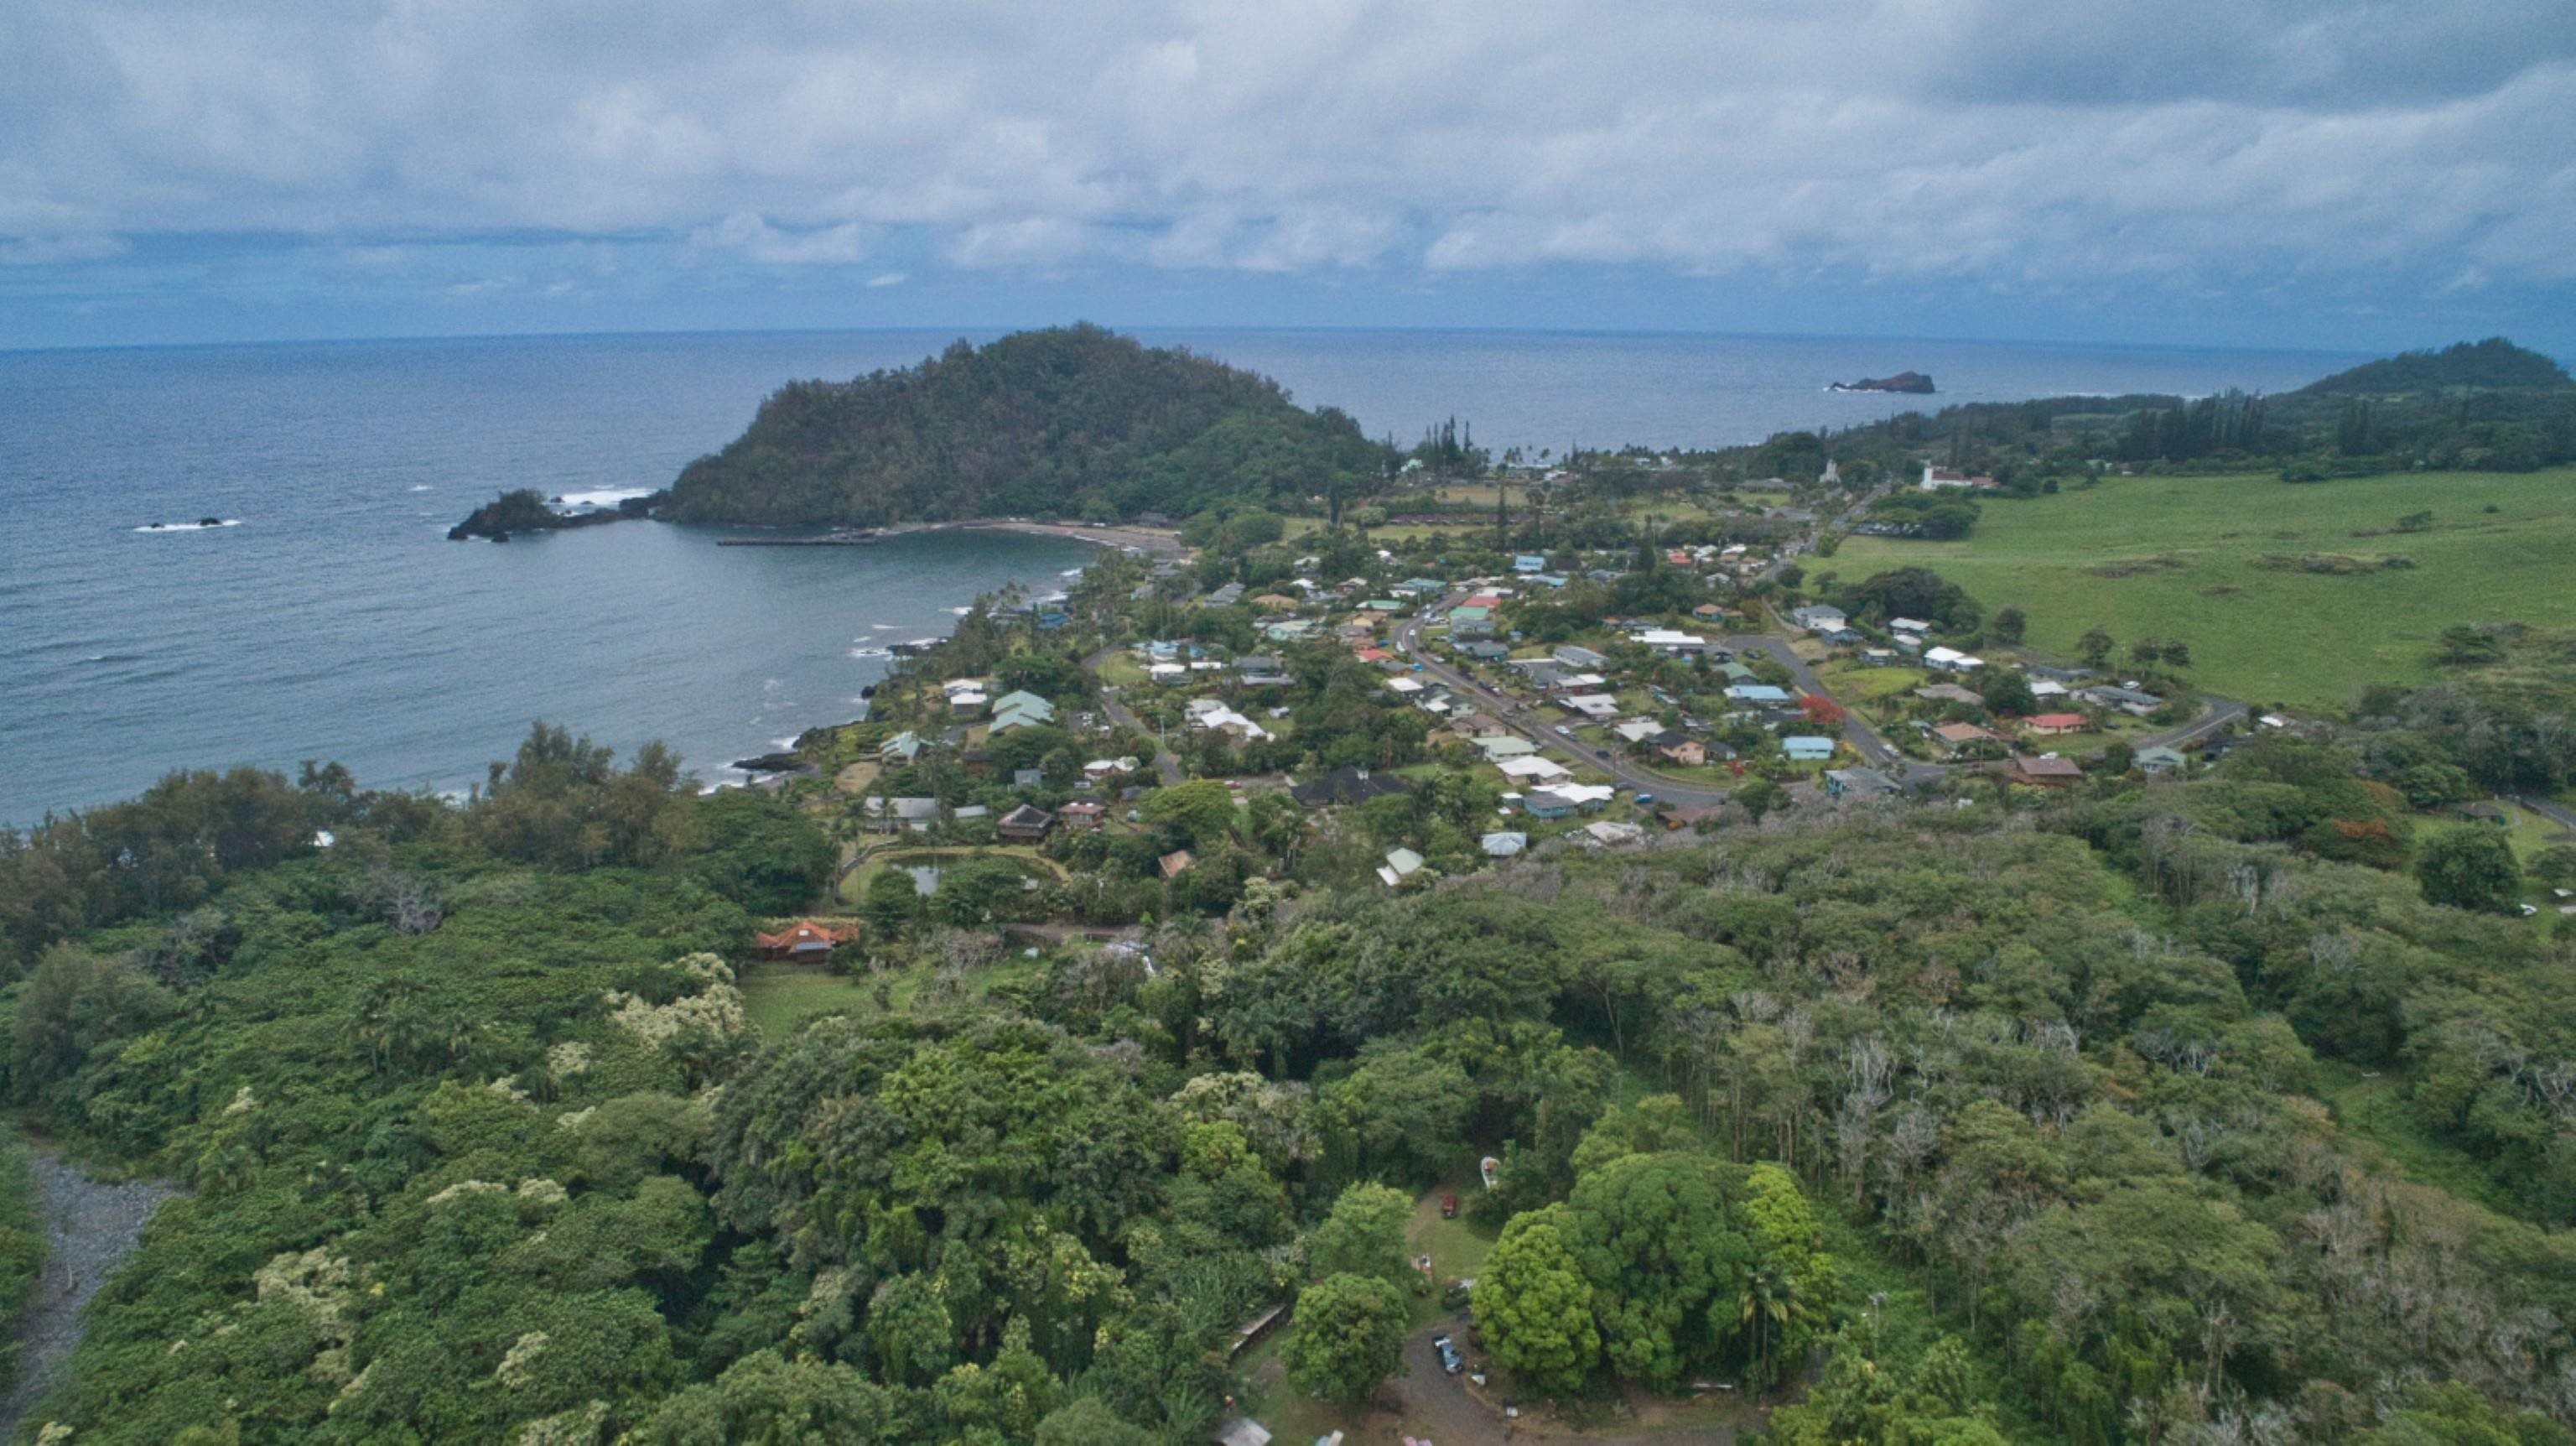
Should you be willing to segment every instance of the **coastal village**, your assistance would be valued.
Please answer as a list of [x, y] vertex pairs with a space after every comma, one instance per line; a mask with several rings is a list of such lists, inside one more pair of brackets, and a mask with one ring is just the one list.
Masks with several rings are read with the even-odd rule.
[[[1032, 903], [1050, 881], [1123, 855], [1132, 919], [1095, 906], [1072, 924], [1116, 926], [1233, 898], [1268, 866], [1174, 821], [1192, 784], [1222, 792], [1259, 835], [1348, 854], [1355, 874], [1399, 890], [1551, 848], [1619, 849], [1785, 810], [1864, 808], [1902, 797], [2062, 787], [2100, 771], [2179, 776], [2224, 754], [2245, 730], [2301, 725], [2191, 693], [2167, 673], [2042, 661], [1994, 638], [1990, 627], [1828, 603], [1800, 584], [1827, 521], [1770, 478], [1746, 491], [1779, 498], [1718, 511], [1707, 539], [1507, 552], [1436, 512], [1390, 523], [1379, 545], [1307, 551], [1285, 536], [1228, 552], [1192, 544], [1157, 517], [1112, 532], [1071, 522], [1016, 525], [1101, 540], [1105, 554], [1065, 594], [987, 599], [950, 640], [907, 647], [864, 721], [808, 735], [796, 778], [840, 818], [849, 853], [840, 899], [854, 910], [899, 890], [871, 887], [901, 860], [966, 863], [984, 851], [1014, 861]], [[1922, 490], [1979, 486], [1926, 466]], [[1565, 473], [1528, 468], [1522, 486], [1539, 496]], [[940, 888], [930, 866], [908, 865], [896, 878]]]

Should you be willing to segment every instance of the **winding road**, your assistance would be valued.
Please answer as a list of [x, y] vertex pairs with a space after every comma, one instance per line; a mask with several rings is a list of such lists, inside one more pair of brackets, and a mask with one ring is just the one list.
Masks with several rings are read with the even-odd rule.
[[[1113, 693], [1114, 685], [1102, 684], [1102, 709], [1112, 722], [1130, 731], [1151, 736], [1152, 732]], [[1158, 740], [1154, 762], [1162, 787], [1173, 787], [1185, 781], [1186, 775], [1181, 760]], [[1083, 659], [1083, 669], [1096, 677], [1103, 664], [1111, 657], [1125, 649], [1112, 644]]]

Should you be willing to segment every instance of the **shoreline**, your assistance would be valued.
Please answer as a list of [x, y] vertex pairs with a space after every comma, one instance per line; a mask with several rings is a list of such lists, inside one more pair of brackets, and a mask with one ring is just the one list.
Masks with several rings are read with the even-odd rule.
[[915, 530], [993, 530], [1079, 541], [1121, 550], [1135, 550], [1158, 556], [1184, 556], [1191, 551], [1180, 539], [1177, 529], [1150, 528], [1127, 524], [1097, 526], [1069, 523], [1051, 523], [1012, 519], [981, 519], [930, 523], [888, 529], [889, 534]]

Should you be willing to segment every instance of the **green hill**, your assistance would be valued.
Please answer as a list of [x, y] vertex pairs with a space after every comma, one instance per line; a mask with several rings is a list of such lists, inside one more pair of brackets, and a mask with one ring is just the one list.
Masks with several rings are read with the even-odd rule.
[[1184, 516], [1228, 500], [1266, 505], [1314, 496], [1345, 497], [1374, 484], [1386, 471], [1385, 453], [1340, 411], [1299, 409], [1273, 380], [1181, 350], [1151, 348], [1091, 325], [1012, 334], [978, 349], [962, 341], [918, 365], [841, 382], [791, 383], [766, 400], [742, 438], [683, 469], [660, 516], [694, 522], [863, 525], [1018, 514], [1130, 517], [1149, 510]]
[[2473, 343], [2461, 342], [2444, 349], [2409, 352], [2358, 366], [2308, 385], [2298, 394], [2312, 396], [2405, 393], [2476, 389], [2568, 390], [2576, 386], [2562, 367], [2546, 356], [2517, 346], [2500, 336]]

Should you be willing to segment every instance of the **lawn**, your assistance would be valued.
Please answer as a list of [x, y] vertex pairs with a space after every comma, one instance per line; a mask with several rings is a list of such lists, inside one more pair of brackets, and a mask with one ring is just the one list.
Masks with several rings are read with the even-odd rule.
[[741, 976], [745, 1013], [765, 1038], [780, 1039], [808, 1020], [828, 1014], [850, 1012], [867, 1007], [871, 1001], [871, 983], [866, 978], [832, 973], [820, 966], [774, 961], [750, 965]]
[[[2567, 587], [2569, 557], [2576, 557], [2576, 468], [2530, 474], [2415, 474], [2292, 485], [2265, 476], [2109, 478], [2094, 486], [2026, 500], [1989, 499], [1972, 538], [1954, 543], [1852, 537], [1823, 563], [1850, 582], [1899, 565], [1929, 565], [1993, 610], [2010, 605], [2026, 611], [2032, 647], [2064, 659], [2088, 627], [2105, 626], [2122, 645], [2144, 635], [2185, 641], [2195, 657], [2188, 676], [2214, 692], [2260, 704], [2339, 709], [2368, 681], [2419, 682], [2430, 676], [2432, 643], [2446, 625], [2511, 619], [2539, 626], [2576, 625], [2576, 588]], [[2265, 556], [2331, 555], [2374, 560], [2391, 553], [2411, 558], [2414, 566], [2341, 575], [2258, 565]], [[2426, 510], [2434, 516], [2424, 532], [2395, 533], [2397, 519]]]

